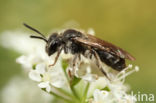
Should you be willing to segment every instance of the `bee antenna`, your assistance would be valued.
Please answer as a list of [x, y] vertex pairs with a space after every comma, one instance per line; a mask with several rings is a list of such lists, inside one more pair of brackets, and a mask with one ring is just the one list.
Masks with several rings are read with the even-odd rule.
[[45, 39], [47, 38], [40, 32], [34, 28], [30, 26], [25, 23], [23, 23], [24, 26], [30, 29], [39, 34]]
[[48, 40], [44, 38], [39, 36], [35, 36], [31, 35], [30, 38], [41, 39], [45, 41], [47, 44], [48, 42]]

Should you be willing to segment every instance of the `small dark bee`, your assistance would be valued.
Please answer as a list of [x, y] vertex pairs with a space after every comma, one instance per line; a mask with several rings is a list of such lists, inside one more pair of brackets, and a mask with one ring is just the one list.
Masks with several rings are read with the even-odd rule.
[[73, 61], [72, 63], [74, 68], [74, 66], [78, 59], [80, 59], [81, 56], [79, 55], [82, 55], [87, 58], [92, 59], [90, 58], [94, 57], [96, 61], [96, 64], [103, 74], [108, 78], [107, 74], [104, 70], [101, 64], [102, 63], [104, 63], [109, 66], [113, 68], [114, 70], [119, 71], [123, 70], [126, 66], [125, 59], [134, 60], [135, 60], [135, 58], [129, 54], [129, 53], [118, 47], [110, 43], [103, 40], [99, 39], [94, 36], [87, 34], [85, 34], [81, 32], [74, 29], [68, 29], [63, 32], [59, 34], [57, 33], [53, 33], [48, 39], [41, 33], [37, 30], [26, 24], [23, 25], [36, 32], [42, 36], [30, 36], [31, 38], [35, 38], [44, 40], [46, 43], [46, 51], [49, 56], [53, 55], [56, 51], [57, 53], [57, 55], [54, 62], [51, 66], [53, 66], [55, 65], [62, 50], [64, 50], [64, 52], [65, 54], [70, 53], [74, 55]]

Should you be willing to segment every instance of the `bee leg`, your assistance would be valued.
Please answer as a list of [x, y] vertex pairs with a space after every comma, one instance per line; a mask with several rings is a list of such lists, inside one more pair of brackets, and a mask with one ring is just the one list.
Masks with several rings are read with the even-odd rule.
[[62, 50], [62, 48], [58, 50], [57, 55], [55, 58], [54, 63], [49, 65], [49, 67], [54, 66], [56, 63]]
[[92, 50], [93, 53], [96, 60], [96, 64], [101, 71], [106, 77], [109, 81], [110, 79], [109, 77], [103, 68], [101, 64], [100, 58], [99, 57], [97, 53], [95, 52], [97, 51]]
[[67, 72], [69, 77], [72, 78], [73, 78], [73, 74], [72, 74], [71, 70], [68, 70]]
[[75, 54], [75, 56], [73, 58], [71, 64], [70, 62], [70, 67], [73, 68], [69, 70], [68, 73], [69, 77], [72, 79], [76, 73], [76, 66], [78, 62], [79, 56], [79, 54]]
[[64, 47], [64, 53], [67, 54], [68, 52], [68, 47], [64, 46], [63, 49]]
[[80, 54], [76, 54], [73, 59], [72, 64], [73, 69], [73, 73], [76, 74], [76, 64], [78, 63], [79, 55]]
[[78, 57], [80, 63], [81, 61], [81, 55], [79, 53]]

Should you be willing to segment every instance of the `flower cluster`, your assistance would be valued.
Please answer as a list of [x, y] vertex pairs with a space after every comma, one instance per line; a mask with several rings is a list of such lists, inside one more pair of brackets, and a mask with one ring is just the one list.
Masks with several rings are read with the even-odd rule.
[[[15, 60], [21, 64], [25, 71], [29, 73], [29, 78], [37, 82], [38, 87], [57, 98], [61, 99], [66, 102], [71, 103], [75, 102], [76, 103], [80, 103], [78, 102], [85, 103], [135, 103], [135, 98], [127, 93], [128, 89], [129, 90], [128, 86], [124, 84], [125, 78], [132, 73], [139, 70], [138, 66], [133, 67], [130, 65], [122, 71], [117, 74], [113, 72], [107, 72], [110, 77], [111, 81], [109, 80], [105, 77], [95, 70], [98, 70], [96, 66], [90, 61], [85, 58], [82, 59], [79, 65], [76, 69], [75, 76], [71, 78], [69, 74], [70, 74], [69, 71], [73, 69], [69, 65], [72, 59], [72, 55], [67, 55], [62, 52], [60, 57], [57, 62], [55, 66], [48, 66], [54, 62], [55, 55], [51, 56], [53, 57], [48, 57], [44, 50], [45, 50], [44, 44], [42, 41], [29, 39], [27, 34], [26, 35], [21, 32], [15, 31], [17, 32], [6, 32], [2, 35], [1, 39], [2, 43], [1, 43], [4, 47], [11, 48], [12, 48], [20, 53], [24, 54]], [[7, 40], [7, 46], [6, 43], [5, 38], [9, 38], [11, 40]], [[93, 33], [94, 33], [92, 29], [88, 32]], [[15, 39], [16, 39], [16, 43], [13, 43]], [[105, 65], [106, 69], [110, 69], [106, 66]]]

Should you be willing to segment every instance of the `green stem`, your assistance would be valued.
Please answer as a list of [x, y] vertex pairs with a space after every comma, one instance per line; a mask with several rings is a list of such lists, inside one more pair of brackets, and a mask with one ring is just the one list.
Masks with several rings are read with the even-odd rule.
[[74, 98], [73, 97], [71, 94], [60, 88], [54, 88], [57, 89], [60, 93], [64, 93], [63, 94], [70, 97], [70, 98]]
[[81, 103], [87, 103], [85, 101], [87, 97], [87, 95], [90, 85], [90, 83], [88, 82], [85, 88], [83, 98], [82, 96]]
[[57, 90], [70, 98], [73, 98], [76, 102], [77, 100], [77, 98], [64, 90], [59, 88], [57, 88]]
[[77, 93], [76, 92], [75, 88], [73, 87], [75, 86], [70, 86], [70, 88], [73, 94], [76, 98], [76, 99], [80, 100], [80, 99]]
[[64, 97], [57, 94], [51, 91], [52, 92], [48, 92], [44, 89], [46, 88], [42, 88], [42, 90], [54, 96], [59, 99], [61, 99], [67, 102], [68, 103], [72, 103], [74, 102], [70, 100], [65, 98]]
[[73, 86], [70, 85], [70, 81], [68, 76], [66, 72], [66, 68], [63, 68], [63, 71], [69, 84], [70, 90], [71, 90], [73, 95], [74, 95], [74, 98], [78, 100], [79, 102], [80, 100], [80, 99], [77, 94], [76, 91]]
[[67, 102], [68, 103], [72, 103], [72, 101], [65, 98], [53, 92], [51, 92], [49, 93], [59, 99], [61, 99]]
[[63, 71], [68, 82], [69, 82], [69, 79], [65, 69], [63, 69]]

